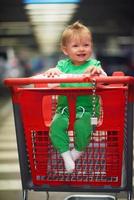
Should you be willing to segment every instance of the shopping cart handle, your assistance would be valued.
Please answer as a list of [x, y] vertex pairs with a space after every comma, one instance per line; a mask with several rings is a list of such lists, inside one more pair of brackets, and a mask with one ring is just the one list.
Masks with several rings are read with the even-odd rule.
[[91, 82], [95, 81], [96, 83], [109, 84], [130, 84], [134, 85], [134, 77], [130, 76], [102, 76], [100, 77], [96, 76], [92, 77], [86, 74], [82, 74], [72, 75], [73, 74], [63, 75], [51, 77], [44, 76], [40, 74], [35, 76], [24, 78], [8, 78], [4, 80], [4, 84], [7, 86], [12, 87], [10, 86], [27, 85], [31, 84], [46, 83], [68, 83]]
[[76, 75], [78, 76], [74, 75], [64, 75], [49, 77], [42, 75], [38, 75], [34, 76], [25, 78], [8, 78], [4, 80], [4, 84], [8, 86], [13, 86], [24, 85], [35, 84], [52, 83], [60, 83], [67, 82], [65, 83], [78, 82], [89, 82], [89, 77], [86, 75]]

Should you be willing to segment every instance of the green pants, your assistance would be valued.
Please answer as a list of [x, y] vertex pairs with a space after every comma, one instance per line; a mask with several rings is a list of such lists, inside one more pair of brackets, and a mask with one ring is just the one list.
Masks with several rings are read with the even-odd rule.
[[[69, 150], [69, 138], [68, 134], [69, 116], [68, 108], [66, 107], [64, 108], [58, 108], [56, 113], [52, 121], [50, 129], [50, 138], [52, 143], [56, 150], [57, 150], [61, 153], [65, 152]], [[74, 145], [76, 150], [80, 151], [84, 151], [89, 142], [92, 133], [91, 116], [92, 115], [90, 111], [88, 110], [87, 110], [81, 106], [80, 106], [76, 108], [76, 119], [74, 125]]]

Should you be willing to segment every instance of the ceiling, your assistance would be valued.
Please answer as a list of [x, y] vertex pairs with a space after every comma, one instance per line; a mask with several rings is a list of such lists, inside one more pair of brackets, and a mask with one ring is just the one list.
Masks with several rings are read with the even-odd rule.
[[132, 0], [119, 0], [115, 1], [111, 0], [83, 0], [83, 1], [76, 14], [73, 18], [73, 20], [80, 19], [85, 23], [93, 28], [93, 31], [95, 39], [99, 39], [104, 38], [108, 36], [131, 36], [134, 32], [134, 10], [133, 12], [134, 5], [134, 1]]
[[24, 6], [21, 0], [0, 0], [0, 46], [2, 46], [10, 44], [13, 46], [25, 46], [32, 48], [38, 48], [37, 42], [32, 29], [32, 26], [30, 25], [28, 17], [24, 8]]
[[[90, 27], [92, 31], [95, 45], [101, 48], [105, 45], [109, 38], [116, 37], [120, 38], [120, 42], [124, 42], [124, 37], [126, 43], [133, 44], [134, 40], [134, 10], [133, 12], [134, 4], [134, 0], [116, 0], [118, 1], [110, 0], [82, 0], [79, 5], [77, 9], [71, 19], [68, 23], [71, 23], [77, 20], [79, 20]], [[31, 48], [37, 49], [39, 47], [37, 39], [34, 34], [33, 27], [29, 21], [29, 18], [24, 8], [24, 4], [19, 0], [0, 0], [0, 47], [6, 46], [10, 45], [16, 48], [25, 47], [25, 46]]]

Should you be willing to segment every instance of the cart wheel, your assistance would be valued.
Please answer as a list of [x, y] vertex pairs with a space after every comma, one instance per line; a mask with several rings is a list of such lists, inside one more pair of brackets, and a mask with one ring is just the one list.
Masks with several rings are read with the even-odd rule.
[[46, 191], [46, 200], [49, 200], [49, 193], [50, 192]]
[[23, 200], [28, 200], [28, 190], [24, 189], [26, 190], [23, 190]]
[[118, 200], [118, 193], [115, 193], [115, 200]]
[[132, 194], [130, 190], [128, 193], [127, 191], [127, 200], [131, 200], [131, 199]]

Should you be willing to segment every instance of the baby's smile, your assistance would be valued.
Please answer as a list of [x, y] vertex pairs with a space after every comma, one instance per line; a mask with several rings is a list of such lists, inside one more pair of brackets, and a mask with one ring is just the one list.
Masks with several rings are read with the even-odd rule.
[[87, 55], [85, 53], [81, 53], [76, 55], [79, 57], [85, 57]]

